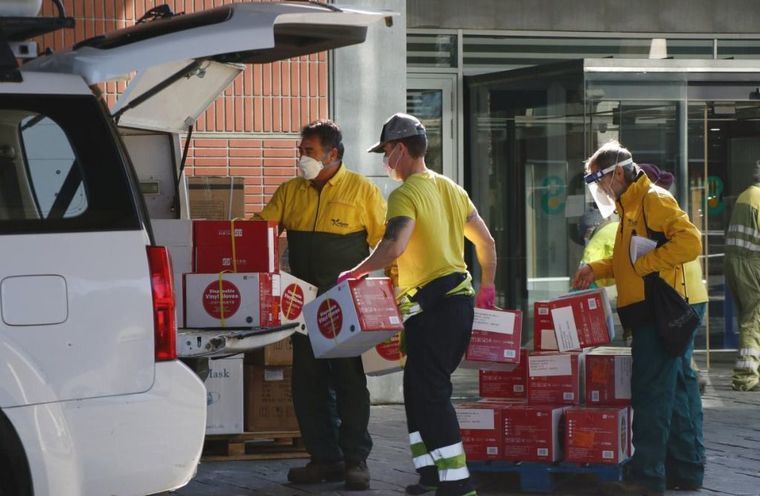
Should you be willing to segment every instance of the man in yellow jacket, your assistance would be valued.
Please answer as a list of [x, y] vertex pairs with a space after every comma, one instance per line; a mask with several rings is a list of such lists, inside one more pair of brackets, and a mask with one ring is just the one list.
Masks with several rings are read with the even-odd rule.
[[[705, 459], [702, 435], [702, 415], [698, 384], [690, 365], [692, 346], [681, 357], [673, 357], [666, 352], [655, 327], [644, 292], [644, 276], [656, 272], [684, 297], [689, 293], [684, 282], [684, 264], [693, 260], [701, 253], [701, 235], [668, 191], [654, 185], [633, 161], [631, 153], [614, 140], [601, 147], [587, 160], [589, 188], [603, 215], [610, 215], [616, 208], [621, 220], [612, 258], [593, 262], [580, 268], [573, 277], [573, 287], [584, 290], [598, 278], [615, 278], [618, 294], [618, 313], [624, 326], [633, 329], [632, 405], [634, 410], [633, 439], [635, 450], [625, 482], [608, 484], [604, 487], [605, 493], [614, 495], [657, 496], [664, 494], [666, 487], [694, 490], [702, 486]], [[632, 236], [649, 237], [650, 232], [665, 238], [665, 243], [633, 260], [630, 253]]]

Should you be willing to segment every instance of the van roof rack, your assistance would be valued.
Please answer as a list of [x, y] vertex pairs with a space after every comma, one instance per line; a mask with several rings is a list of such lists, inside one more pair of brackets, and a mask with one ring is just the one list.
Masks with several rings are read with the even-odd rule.
[[58, 17], [0, 17], [0, 82], [21, 82], [22, 78], [18, 68], [18, 62], [11, 46], [12, 43], [22, 42], [32, 38], [62, 29], [72, 29], [75, 25], [74, 18], [66, 16], [61, 0], [52, 0], [58, 11]]

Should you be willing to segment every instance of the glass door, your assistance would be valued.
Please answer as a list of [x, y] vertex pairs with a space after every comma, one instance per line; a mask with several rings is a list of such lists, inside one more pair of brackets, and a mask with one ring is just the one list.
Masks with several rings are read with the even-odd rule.
[[456, 181], [462, 182], [458, 175], [458, 170], [455, 135], [456, 125], [455, 121], [456, 107], [455, 75], [427, 74], [409, 74], [407, 80], [407, 113], [414, 115], [421, 121], [427, 130], [428, 140], [428, 150], [425, 158], [427, 167]]

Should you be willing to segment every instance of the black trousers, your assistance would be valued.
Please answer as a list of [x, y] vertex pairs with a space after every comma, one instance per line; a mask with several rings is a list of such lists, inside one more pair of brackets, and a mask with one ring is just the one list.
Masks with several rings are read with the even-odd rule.
[[295, 411], [299, 424], [304, 444], [313, 461], [323, 463], [342, 461], [350, 463], [365, 460], [373, 447], [368, 428], [370, 413], [370, 400], [367, 382], [360, 357], [351, 358], [319, 359], [315, 357], [308, 337], [297, 333], [292, 335], [293, 345], [293, 372], [292, 393]]
[[460, 364], [470, 340], [474, 313], [474, 302], [471, 296], [460, 295], [443, 298], [433, 307], [405, 321], [405, 336], [407, 360], [404, 372], [404, 398], [409, 434], [418, 432], [428, 452], [457, 444], [461, 441], [458, 421], [451, 400], [452, 390], [451, 375]]

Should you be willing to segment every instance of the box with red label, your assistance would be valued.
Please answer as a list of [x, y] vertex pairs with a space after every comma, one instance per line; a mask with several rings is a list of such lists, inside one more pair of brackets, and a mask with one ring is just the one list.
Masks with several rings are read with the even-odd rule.
[[557, 341], [554, 331], [554, 325], [552, 321], [549, 301], [537, 301], [534, 305], [534, 351], [558, 351]]
[[375, 346], [361, 355], [364, 372], [370, 376], [380, 376], [403, 370], [406, 360], [406, 355], [401, 352], [400, 347], [400, 333], [394, 335], [386, 341]]
[[619, 408], [569, 408], [566, 413], [565, 448], [565, 461], [578, 463], [617, 464], [626, 460], [630, 455], [629, 409], [625, 407]]
[[583, 354], [576, 353], [532, 352], [528, 358], [528, 390], [527, 397], [530, 404], [570, 405], [580, 405], [582, 396]]
[[502, 458], [508, 461], [523, 461], [554, 462], [562, 459], [561, 436], [561, 429], [564, 413], [567, 407], [527, 405], [515, 405], [505, 408], [501, 411], [502, 415], [504, 442], [504, 454]]
[[585, 387], [586, 404], [598, 406], [629, 406], [631, 402], [631, 390], [632, 358], [630, 348], [601, 347], [587, 353], [585, 359]]
[[474, 312], [474, 318], [471, 338], [462, 363], [463, 367], [496, 370], [512, 370], [520, 363], [520, 350], [522, 331], [522, 311], [491, 310], [476, 308]]
[[550, 302], [550, 306], [555, 335], [559, 350], [563, 352], [578, 350], [585, 348], [609, 343], [614, 338], [614, 324], [612, 320], [612, 313], [606, 291], [602, 288], [598, 288], [567, 294]]
[[504, 446], [503, 420], [502, 411], [515, 403], [492, 401], [478, 401], [480, 402], [465, 403], [455, 406], [456, 413], [460, 429], [460, 433], [466, 456], [468, 461], [502, 459]]
[[518, 366], [510, 371], [484, 370], [480, 370], [479, 375], [479, 395], [484, 398], [506, 398], [525, 399], [527, 396], [527, 384], [528, 350], [522, 349], [520, 352], [520, 362]]
[[403, 329], [403, 323], [395, 301], [393, 288], [389, 278], [365, 278], [344, 281], [304, 306], [304, 314], [309, 338], [316, 358], [356, 357], [380, 343], [384, 342]]
[[184, 274], [185, 311], [186, 327], [195, 328], [268, 327], [279, 325], [279, 275], [264, 273], [223, 273], [219, 274]]
[[221, 221], [197, 220], [193, 222], [194, 271], [200, 273], [209, 273], [226, 271], [241, 272], [279, 272], [278, 253], [279, 255], [277, 223], [262, 221]]
[[310, 302], [317, 296], [318, 288], [285, 272], [280, 272], [281, 291], [280, 304], [280, 320], [281, 324], [285, 324], [295, 322], [299, 324], [296, 331], [306, 335], [306, 326], [303, 314], [303, 309], [305, 304]]

